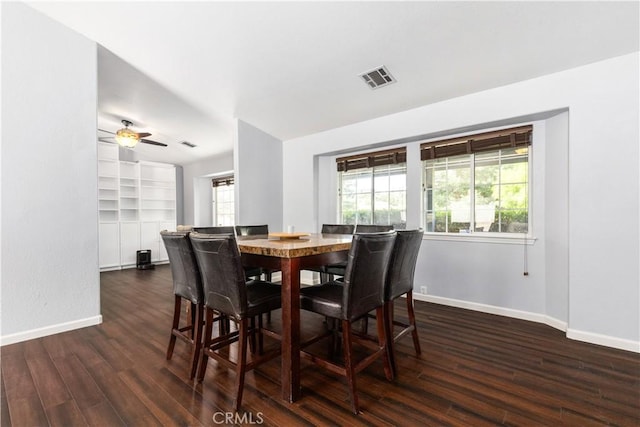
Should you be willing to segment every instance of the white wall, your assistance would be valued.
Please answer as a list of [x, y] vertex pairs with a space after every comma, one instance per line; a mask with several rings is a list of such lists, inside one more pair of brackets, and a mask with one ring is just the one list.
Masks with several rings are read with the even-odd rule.
[[101, 322], [98, 256], [96, 109], [97, 95], [97, 51], [94, 43], [22, 4], [2, 2], [2, 9], [2, 218], [1, 267], [2, 345]]
[[[283, 231], [283, 197], [282, 193], [283, 185], [283, 171], [282, 142], [270, 135], [242, 121], [237, 120], [234, 149], [235, 191], [236, 224], [249, 225], [268, 224], [270, 231]], [[312, 194], [311, 189], [307, 193]]]
[[212, 194], [211, 177], [220, 173], [233, 172], [233, 153], [229, 152], [222, 155], [209, 158], [183, 166], [184, 188], [184, 223], [189, 225], [204, 226], [212, 226]]
[[[569, 144], [564, 142], [569, 140], [569, 112], [564, 112], [547, 120], [545, 124], [546, 139], [549, 143], [545, 144], [544, 149], [543, 193], [544, 203], [547, 213], [543, 219], [544, 223], [540, 224], [544, 233], [546, 247], [544, 263], [545, 269], [545, 314], [562, 322], [565, 329], [568, 322], [569, 298], [569, 182], [569, 160], [568, 156]], [[553, 143], [560, 140], [564, 143]]]
[[[335, 203], [335, 192], [316, 182], [330, 162], [320, 160], [322, 155], [341, 153], [389, 144], [410, 143], [419, 135], [430, 138], [487, 127], [510, 124], [527, 118], [544, 121], [542, 136], [545, 150], [534, 161], [543, 165], [542, 184], [534, 188], [533, 208], [543, 211], [534, 229], [538, 240], [529, 247], [529, 277], [522, 276], [523, 245], [477, 243], [440, 240], [424, 240], [421, 251], [415, 287], [428, 286], [429, 298], [544, 321], [567, 330], [570, 337], [638, 351], [640, 336], [640, 272], [638, 265], [640, 258], [638, 132], [638, 57], [636, 53], [550, 75], [283, 142], [283, 185], [284, 223], [292, 223], [308, 229], [317, 229], [331, 209], [324, 207]], [[416, 196], [410, 196], [408, 216], [415, 222]], [[609, 146], [626, 155], [606, 153]]]
[[574, 99], [570, 109], [569, 184], [569, 228], [570, 243], [569, 272], [570, 288], [569, 311], [569, 336], [588, 339], [591, 334], [624, 338], [635, 341], [639, 352], [640, 318], [640, 280], [638, 268], [640, 257], [640, 209], [638, 195], [640, 184], [640, 166], [638, 162], [640, 101], [638, 53], [584, 68], [582, 73], [568, 73], [570, 80], [563, 83]]

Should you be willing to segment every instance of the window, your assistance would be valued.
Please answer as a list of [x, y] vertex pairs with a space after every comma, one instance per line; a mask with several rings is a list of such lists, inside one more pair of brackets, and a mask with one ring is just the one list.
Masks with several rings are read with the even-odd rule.
[[392, 150], [365, 154], [337, 159], [339, 190], [339, 217], [341, 223], [350, 224], [370, 224], [393, 225], [397, 228], [406, 228], [406, 148]]
[[234, 207], [234, 181], [233, 176], [225, 176], [227, 177], [215, 178], [212, 180], [213, 192], [213, 224], [216, 226], [233, 226], [235, 222]]
[[529, 147], [531, 143], [532, 126], [516, 128], [421, 144], [421, 156], [424, 168], [424, 224], [426, 232], [461, 233], [529, 233]]

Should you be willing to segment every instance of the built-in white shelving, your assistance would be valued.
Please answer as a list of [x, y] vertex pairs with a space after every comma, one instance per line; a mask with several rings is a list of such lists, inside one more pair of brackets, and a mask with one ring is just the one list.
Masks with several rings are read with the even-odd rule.
[[141, 162], [119, 161], [118, 145], [98, 142], [98, 197], [100, 244], [100, 268], [104, 270], [130, 267], [136, 265], [136, 250], [151, 249], [153, 262], [167, 262], [168, 258], [159, 233], [165, 229], [176, 230], [176, 178], [174, 165], [154, 162]]
[[120, 161], [120, 201], [121, 221], [139, 221], [139, 163]]
[[99, 218], [100, 222], [115, 222], [119, 220], [118, 191], [118, 152], [117, 147], [112, 144], [99, 143], [98, 148], [98, 176]]

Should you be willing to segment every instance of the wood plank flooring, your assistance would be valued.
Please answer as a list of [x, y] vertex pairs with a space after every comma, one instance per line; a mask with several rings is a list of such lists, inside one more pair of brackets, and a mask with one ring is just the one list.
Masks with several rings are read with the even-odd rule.
[[[302, 399], [292, 404], [281, 401], [278, 358], [247, 374], [242, 413], [228, 415], [235, 374], [211, 360], [204, 383], [188, 381], [188, 353], [186, 345], [178, 340], [172, 361], [164, 360], [171, 322], [173, 298], [170, 270], [166, 265], [149, 271], [130, 270], [101, 273], [102, 325], [1, 347], [1, 426], [148, 426], [249, 425], [290, 426], [485, 426], [506, 425], [529, 426], [598, 426], [603, 425], [640, 426], [640, 355], [633, 353], [567, 340], [562, 332], [539, 324], [416, 301], [416, 312], [423, 355], [415, 356], [410, 336], [403, 339], [397, 346], [398, 377], [392, 382], [385, 380], [382, 363], [378, 361], [356, 376], [362, 414], [351, 415], [345, 381], [302, 360]], [[322, 329], [322, 318], [305, 313], [302, 322], [304, 334]], [[405, 318], [404, 299], [396, 304], [396, 317]], [[271, 317], [274, 326], [280, 322], [278, 311]]]

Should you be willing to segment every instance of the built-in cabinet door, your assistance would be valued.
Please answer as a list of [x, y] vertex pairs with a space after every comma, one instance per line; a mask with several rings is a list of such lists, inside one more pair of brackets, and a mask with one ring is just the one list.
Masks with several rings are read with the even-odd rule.
[[140, 223], [136, 222], [120, 222], [120, 232], [121, 252], [120, 257], [122, 267], [134, 265], [136, 264], [136, 253], [140, 248]]
[[[166, 249], [162, 240], [159, 235], [159, 254], [158, 261], [168, 261], [168, 255]], [[159, 222], [159, 231], [166, 230], [171, 231], [176, 230], [176, 221], [169, 221], [167, 222]]]
[[168, 261], [168, 256], [159, 232], [165, 230], [172, 231], [176, 229], [176, 225], [175, 221], [167, 221], [161, 222], [155, 221], [141, 222], [141, 249], [150, 249], [151, 251], [152, 262], [159, 262]]
[[160, 233], [159, 227], [157, 222], [142, 222], [141, 225], [141, 240], [140, 238], [141, 249], [147, 249], [151, 250], [151, 258], [152, 262], [156, 262], [160, 259], [160, 255], [159, 251], [160, 247], [159, 243], [160, 239], [159, 231]]
[[99, 265], [101, 269], [106, 269], [120, 266], [120, 242], [119, 223], [115, 222], [111, 223], [99, 223]]

